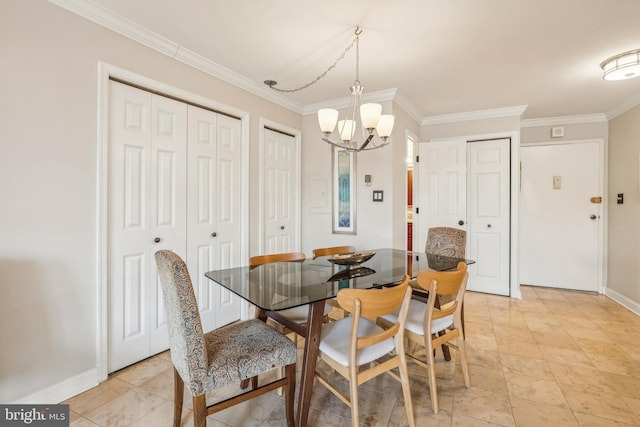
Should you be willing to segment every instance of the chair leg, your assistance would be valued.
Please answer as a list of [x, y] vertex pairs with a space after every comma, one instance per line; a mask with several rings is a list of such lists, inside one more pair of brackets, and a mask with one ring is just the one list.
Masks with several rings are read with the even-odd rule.
[[284, 390], [285, 400], [285, 411], [287, 422], [287, 427], [294, 427], [295, 425], [294, 401], [295, 397], [296, 377], [296, 364], [292, 364], [288, 365], [284, 368], [287, 381], [287, 385]]
[[177, 370], [174, 367], [174, 418], [173, 427], [180, 427], [181, 423], [183, 401], [184, 383]]
[[[439, 408], [438, 403], [435, 372], [435, 359], [433, 350], [435, 350], [431, 344], [432, 343], [424, 343], [427, 344], [427, 349], [432, 349], [427, 351], [427, 357], [429, 386], [432, 406], [434, 414], [438, 412]], [[430, 337], [425, 338], [430, 340]]]
[[466, 388], [470, 388], [470, 380], [467, 362], [465, 345], [464, 334], [462, 333], [457, 337], [456, 342], [457, 346], [460, 357], [463, 374]]
[[410, 384], [406, 357], [403, 349], [399, 349], [398, 354], [399, 352], [400, 364], [399, 369], [403, 394], [409, 427], [415, 427], [415, 421], [413, 411], [411, 394], [410, 389]]
[[360, 427], [359, 418], [358, 391], [357, 374], [357, 368], [350, 367], [350, 377], [349, 381], [350, 389], [350, 401], [352, 420], [352, 427]]
[[207, 408], [206, 401], [206, 394], [201, 395], [193, 397], [193, 407], [194, 423], [194, 427], [206, 427]]

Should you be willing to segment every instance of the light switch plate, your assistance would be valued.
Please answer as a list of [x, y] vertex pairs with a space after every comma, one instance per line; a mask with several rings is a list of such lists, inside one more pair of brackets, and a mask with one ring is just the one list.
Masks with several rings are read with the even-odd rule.
[[561, 187], [561, 176], [554, 176], [553, 179], [553, 189], [560, 189]]

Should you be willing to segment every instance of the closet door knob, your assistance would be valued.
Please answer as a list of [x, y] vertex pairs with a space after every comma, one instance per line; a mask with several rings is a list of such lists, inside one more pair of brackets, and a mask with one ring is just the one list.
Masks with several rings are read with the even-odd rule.
[[155, 239], [154, 237], [154, 242], [156, 243], [160, 243], [161, 241], [162, 240], [158, 237], [156, 237]]
[[285, 226], [280, 226], [280, 229], [283, 230], [285, 229]]
[[458, 223], [458, 225], [462, 226], [463, 224], [464, 226], [464, 221], [463, 220], [459, 220]]
[[212, 238], [213, 237], [216, 237], [218, 235], [216, 234], [218, 233], [215, 232], [211, 233]]

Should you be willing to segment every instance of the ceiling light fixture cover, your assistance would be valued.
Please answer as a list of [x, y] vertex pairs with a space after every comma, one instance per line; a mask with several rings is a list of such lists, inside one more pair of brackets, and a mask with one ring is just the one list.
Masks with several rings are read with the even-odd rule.
[[600, 64], [601, 67], [604, 72], [603, 78], [606, 80], [622, 80], [640, 76], [640, 49], [629, 51], [619, 54], [607, 59]]

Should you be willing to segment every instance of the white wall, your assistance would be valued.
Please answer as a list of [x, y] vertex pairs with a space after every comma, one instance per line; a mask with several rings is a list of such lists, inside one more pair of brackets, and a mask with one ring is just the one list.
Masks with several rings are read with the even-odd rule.
[[[0, 103], [0, 257], [0, 402], [14, 402], [50, 389], [73, 393], [72, 379], [86, 376], [96, 369], [97, 245], [96, 204], [98, 94], [98, 62], [102, 61], [246, 112], [250, 113], [250, 170], [257, 170], [257, 161], [260, 117], [297, 129], [302, 127], [301, 116], [189, 67], [42, 0], [0, 0], [0, 49], [3, 53], [0, 79], [2, 86]], [[250, 198], [250, 235], [257, 230], [256, 200]], [[249, 192], [257, 194], [257, 176], [252, 173]], [[250, 253], [257, 251], [256, 239], [250, 239]]]

